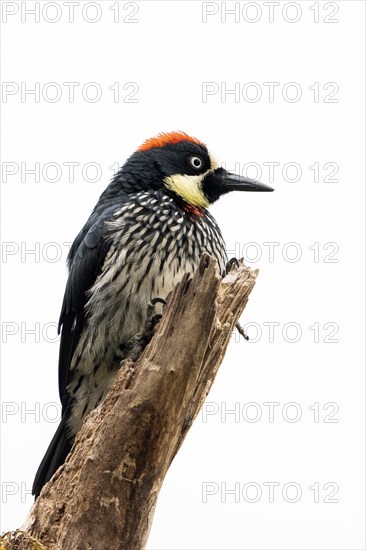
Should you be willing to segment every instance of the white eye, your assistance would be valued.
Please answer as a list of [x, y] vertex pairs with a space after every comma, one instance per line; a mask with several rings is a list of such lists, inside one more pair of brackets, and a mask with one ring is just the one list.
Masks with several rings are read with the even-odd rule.
[[203, 161], [201, 157], [197, 156], [190, 156], [189, 159], [188, 158], [190, 164], [193, 168], [198, 170], [198, 169], [202, 168], [203, 164]]

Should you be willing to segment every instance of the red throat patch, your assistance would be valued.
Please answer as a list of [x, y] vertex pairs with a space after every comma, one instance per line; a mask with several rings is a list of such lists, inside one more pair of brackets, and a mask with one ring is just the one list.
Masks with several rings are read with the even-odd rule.
[[162, 147], [168, 144], [175, 144], [182, 141], [189, 141], [201, 145], [205, 146], [205, 144], [196, 138], [190, 136], [184, 132], [180, 131], [174, 131], [176, 132], [161, 133], [153, 137], [146, 140], [136, 151], [145, 151], [149, 150], [153, 148]]
[[188, 214], [189, 217], [191, 221], [195, 221], [196, 216], [197, 217], [201, 218], [203, 215], [203, 210], [198, 207], [194, 206], [195, 205], [185, 204], [183, 208]]

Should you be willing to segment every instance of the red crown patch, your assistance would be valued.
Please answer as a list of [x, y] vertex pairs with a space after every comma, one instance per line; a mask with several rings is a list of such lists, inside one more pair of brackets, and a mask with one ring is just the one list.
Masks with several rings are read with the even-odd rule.
[[196, 138], [190, 136], [184, 132], [180, 131], [174, 131], [176, 132], [161, 133], [153, 137], [146, 140], [136, 151], [145, 151], [149, 150], [153, 148], [162, 147], [168, 144], [175, 144], [182, 141], [189, 141], [200, 145], [204, 145], [201, 141]]

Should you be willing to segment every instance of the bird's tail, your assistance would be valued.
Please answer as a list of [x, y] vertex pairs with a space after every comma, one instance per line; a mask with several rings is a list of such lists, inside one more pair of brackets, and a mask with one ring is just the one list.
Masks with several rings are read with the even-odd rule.
[[32, 494], [37, 498], [42, 488], [51, 478], [56, 471], [64, 462], [71, 449], [73, 443], [73, 439], [68, 430], [67, 423], [69, 415], [65, 412], [62, 417], [61, 421], [53, 438], [38, 469], [33, 483]]

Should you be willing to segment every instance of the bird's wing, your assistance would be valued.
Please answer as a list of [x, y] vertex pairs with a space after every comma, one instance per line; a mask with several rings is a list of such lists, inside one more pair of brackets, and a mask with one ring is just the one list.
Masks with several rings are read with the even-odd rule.
[[61, 337], [59, 359], [59, 392], [63, 410], [67, 408], [69, 399], [66, 389], [71, 380], [70, 364], [85, 323], [85, 305], [87, 301], [87, 291], [91, 288], [102, 269], [106, 255], [110, 246], [110, 242], [106, 235], [104, 227], [104, 217], [100, 217], [96, 222], [87, 224], [76, 238], [69, 261], [70, 271], [65, 291], [59, 323], [59, 333], [61, 330]]

